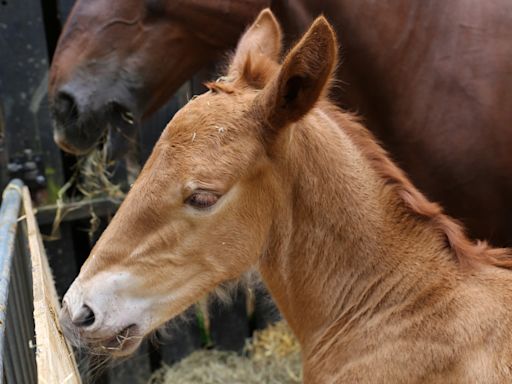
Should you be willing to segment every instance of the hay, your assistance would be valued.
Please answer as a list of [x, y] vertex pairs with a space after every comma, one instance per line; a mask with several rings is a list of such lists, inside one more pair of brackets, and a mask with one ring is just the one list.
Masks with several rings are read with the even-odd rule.
[[[50, 236], [43, 236], [46, 241], [56, 240], [60, 239], [60, 225], [66, 214], [72, 211], [64, 209], [65, 203], [83, 201], [92, 201], [93, 199], [102, 197], [120, 201], [124, 199], [125, 195], [119, 184], [114, 184], [111, 180], [112, 175], [109, 169], [112, 164], [107, 161], [107, 154], [106, 145], [101, 148], [93, 150], [89, 155], [78, 158], [73, 174], [70, 178], [58, 192], [58, 197], [56, 203], [57, 209]], [[99, 226], [100, 221], [91, 204], [88, 234], [91, 239]], [[67, 197], [68, 191], [74, 189], [80, 193], [80, 197], [73, 196]]]
[[280, 321], [264, 330], [255, 332], [252, 340], [248, 341], [245, 348], [251, 358], [257, 361], [264, 360], [270, 358], [285, 358], [293, 354], [300, 354], [300, 346], [297, 340], [287, 325], [284, 321]]
[[118, 199], [123, 199], [125, 194], [121, 189], [120, 185], [112, 183], [111, 178], [112, 176], [109, 169], [112, 164], [107, 161], [107, 153], [105, 145], [102, 149], [93, 150], [88, 156], [80, 158], [77, 164], [77, 178], [76, 187], [83, 195], [85, 199], [91, 199], [101, 197], [108, 197]]
[[203, 350], [197, 351], [172, 367], [166, 366], [155, 372], [148, 384], [294, 384], [302, 382], [300, 350], [300, 346], [288, 327], [283, 321], [262, 331], [255, 332], [252, 340], [248, 340], [245, 348], [246, 356], [241, 356], [234, 352], [211, 350]]

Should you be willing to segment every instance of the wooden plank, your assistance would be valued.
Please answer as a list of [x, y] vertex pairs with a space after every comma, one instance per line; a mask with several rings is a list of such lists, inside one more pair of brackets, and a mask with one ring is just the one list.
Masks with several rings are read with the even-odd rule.
[[58, 320], [58, 314], [60, 310], [60, 306], [39, 230], [33, 211], [31, 198], [28, 189], [23, 187], [23, 203], [27, 226], [28, 239], [31, 256], [34, 305], [34, 317], [36, 337], [36, 359], [38, 371], [38, 383], [43, 384], [67, 384], [82, 383], [80, 378], [72, 349], [62, 334]]
[[38, 208], [36, 214], [37, 220], [40, 225], [53, 224], [57, 212], [60, 208], [61, 221], [74, 221], [91, 217], [91, 211], [94, 211], [98, 217], [109, 217], [114, 215], [121, 202], [120, 200], [105, 198], [96, 198], [94, 199], [65, 203], [59, 208], [57, 205], [48, 205]]

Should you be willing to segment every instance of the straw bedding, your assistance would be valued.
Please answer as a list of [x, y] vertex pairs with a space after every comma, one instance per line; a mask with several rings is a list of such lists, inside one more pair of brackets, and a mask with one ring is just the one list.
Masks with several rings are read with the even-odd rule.
[[234, 352], [230, 352], [214, 350], [203, 350], [197, 351], [172, 367], [164, 366], [153, 375], [148, 384], [283, 384], [302, 383], [300, 349], [298, 342], [284, 322], [280, 322], [262, 331], [255, 332], [253, 338], [247, 341], [244, 354], [240, 355]]

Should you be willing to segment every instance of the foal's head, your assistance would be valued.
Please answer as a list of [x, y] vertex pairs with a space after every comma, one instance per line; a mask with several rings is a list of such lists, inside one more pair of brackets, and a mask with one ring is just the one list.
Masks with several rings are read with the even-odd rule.
[[291, 202], [286, 193], [286, 181], [276, 175], [278, 164], [286, 155], [288, 139], [294, 122], [304, 117], [325, 92], [336, 61], [336, 41], [332, 30], [324, 18], [317, 19], [311, 28], [284, 60], [282, 65], [278, 64], [281, 46], [279, 26], [270, 11], [264, 10], [241, 39], [224, 81], [210, 84], [210, 91], [190, 101], [169, 123], [138, 179], [111, 223], [97, 244], [65, 297], [61, 320], [67, 334], [78, 334], [80, 343], [103, 347], [119, 355], [130, 353], [142, 337], [182, 311], [220, 283], [236, 278], [256, 264], [265, 251], [277, 219]]

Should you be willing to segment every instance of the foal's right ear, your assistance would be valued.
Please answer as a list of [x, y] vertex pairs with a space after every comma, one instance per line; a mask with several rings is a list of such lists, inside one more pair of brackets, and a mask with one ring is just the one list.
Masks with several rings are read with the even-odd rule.
[[307, 114], [328, 88], [328, 84], [331, 78], [337, 62], [337, 46], [336, 37], [332, 28], [324, 17], [320, 16], [314, 22], [308, 31], [286, 57], [277, 75], [268, 83], [255, 100], [257, 107], [274, 131], [289, 123], [295, 122]]

